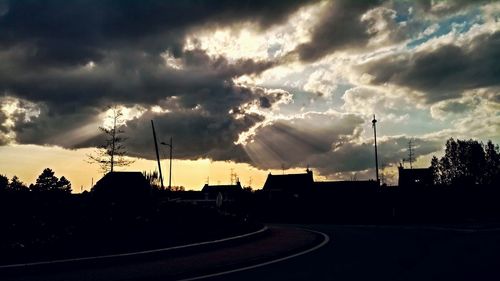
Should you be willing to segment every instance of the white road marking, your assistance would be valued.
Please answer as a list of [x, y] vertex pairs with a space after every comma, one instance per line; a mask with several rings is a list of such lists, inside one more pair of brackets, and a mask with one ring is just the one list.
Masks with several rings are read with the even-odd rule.
[[305, 229], [308, 231], [316, 233], [322, 235], [324, 239], [322, 242], [314, 247], [304, 251], [294, 254], [281, 258], [262, 263], [235, 269], [225, 271], [206, 275], [177, 280], [178, 281], [186, 281], [197, 280], [224, 275], [232, 273], [239, 272], [256, 268], [276, 263], [300, 256], [316, 250], [322, 247], [328, 243], [330, 239], [328, 235], [322, 232]]
[[70, 262], [86, 261], [95, 260], [108, 259], [120, 257], [124, 257], [137, 255], [141, 255], [153, 253], [163, 252], [205, 245], [212, 244], [234, 240], [247, 237], [261, 233], [268, 230], [268, 226], [264, 226], [263, 228], [257, 231], [241, 235], [226, 238], [210, 241], [208, 241], [184, 245], [158, 249], [149, 250], [127, 253], [108, 255], [94, 256], [68, 259], [64, 259], [49, 261], [35, 262], [29, 263], [13, 264], [0, 266], [0, 269], [15, 268], [29, 267], [30, 266], [47, 265]]

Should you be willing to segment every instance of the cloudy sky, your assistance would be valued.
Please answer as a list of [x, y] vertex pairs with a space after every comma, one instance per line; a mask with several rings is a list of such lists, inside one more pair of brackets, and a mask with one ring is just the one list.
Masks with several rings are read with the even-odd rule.
[[174, 138], [174, 184], [199, 190], [209, 177], [211, 183], [228, 183], [232, 168], [246, 186], [261, 187], [267, 173], [296, 172], [311, 167], [319, 179], [374, 179], [372, 114], [378, 118], [379, 160], [386, 180], [393, 183], [395, 167], [407, 156], [408, 141], [412, 139], [418, 167], [428, 166], [431, 154], [440, 155], [447, 137], [500, 141], [500, 3], [492, 1], [370, 1], [327, 0], [323, 1], [223, 1], [10, 1], [0, 0], [0, 174], [17, 175], [27, 183], [33, 182], [43, 168], [50, 167], [73, 182], [74, 190], [87, 189], [92, 180], [100, 177], [98, 166], [85, 163], [85, 155], [103, 142], [98, 127], [104, 123], [107, 105], [120, 105], [125, 112], [128, 154], [137, 161], [125, 170], [156, 170], [150, 120], [154, 120], [160, 142]]

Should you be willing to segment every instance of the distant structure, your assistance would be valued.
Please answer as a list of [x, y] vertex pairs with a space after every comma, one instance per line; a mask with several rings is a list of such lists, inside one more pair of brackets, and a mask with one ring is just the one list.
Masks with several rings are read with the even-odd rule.
[[398, 183], [399, 187], [407, 188], [424, 187], [428, 187], [433, 185], [433, 176], [431, 168], [415, 168], [405, 169], [402, 165], [398, 168], [399, 176]]
[[414, 157], [413, 148], [413, 144], [411, 138], [408, 143], [408, 160], [410, 165], [410, 169], [413, 169], [413, 167], [412, 165], [415, 159]]
[[269, 198], [285, 198], [291, 196], [297, 198], [309, 192], [331, 192], [335, 191], [344, 192], [373, 192], [377, 191], [378, 186], [377, 182], [372, 180], [364, 181], [323, 181], [315, 182], [312, 171], [307, 168], [306, 173], [295, 174], [275, 175], [269, 174], [264, 185], [263, 190], [269, 193]]
[[238, 179], [237, 184], [223, 185], [210, 185], [207, 183], [204, 185], [201, 192], [205, 195], [205, 200], [216, 200], [220, 196], [224, 202], [231, 202], [237, 200], [243, 190], [241, 184]]
[[357, 181], [329, 181], [315, 182], [314, 186], [317, 191], [324, 192], [332, 192], [353, 193], [370, 193], [377, 192], [379, 187], [378, 183], [373, 180], [363, 180]]
[[376, 180], [379, 185], [380, 181], [379, 178], [378, 163], [378, 155], [377, 148], [376, 131], [376, 126], [377, 120], [375, 119], [375, 115], [373, 115], [372, 125], [374, 133], [374, 142], [375, 156]]
[[125, 200], [132, 201], [140, 198], [149, 196], [151, 191], [151, 187], [147, 180], [141, 172], [109, 172], [103, 178], [102, 177], [90, 191], [97, 197], [113, 200]]
[[313, 172], [307, 168], [306, 173], [294, 174], [290, 174], [274, 175], [269, 173], [263, 188], [264, 191], [269, 192], [270, 197], [276, 196], [284, 194], [289, 194], [297, 198], [303, 191], [311, 190], [314, 184], [313, 176]]

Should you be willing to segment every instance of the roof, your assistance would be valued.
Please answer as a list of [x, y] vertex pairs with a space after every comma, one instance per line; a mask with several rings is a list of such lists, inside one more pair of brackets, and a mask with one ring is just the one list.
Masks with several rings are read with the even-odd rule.
[[314, 182], [313, 177], [312, 171], [308, 170], [306, 173], [296, 174], [275, 175], [269, 174], [264, 185], [263, 190], [294, 190], [308, 188], [312, 187]]
[[110, 195], [117, 196], [125, 196], [129, 195], [142, 193], [146, 193], [150, 191], [151, 187], [146, 179], [141, 172], [108, 172], [104, 177], [100, 179], [92, 189], [93, 193]]
[[242, 191], [242, 188], [240, 182], [236, 182], [238, 183], [235, 185], [211, 185], [205, 184], [203, 188], [202, 187], [202, 192], [216, 193], [223, 192], [221, 193], [228, 192], [237, 192]]

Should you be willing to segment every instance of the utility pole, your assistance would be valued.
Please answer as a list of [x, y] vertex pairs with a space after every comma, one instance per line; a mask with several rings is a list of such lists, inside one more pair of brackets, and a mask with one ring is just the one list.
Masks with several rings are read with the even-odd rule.
[[376, 131], [376, 126], [377, 120], [375, 119], [375, 115], [373, 115], [372, 125], [374, 132], [374, 142], [375, 154], [375, 158], [376, 176], [377, 184], [380, 184], [378, 166], [378, 155], [377, 148]]
[[164, 142], [161, 142], [162, 145], [165, 145], [169, 147], [170, 149], [170, 153], [169, 157], [170, 161], [169, 174], [169, 189], [171, 189], [172, 170], [172, 157], [173, 143], [173, 139], [174, 138], [170, 137], [170, 143], [168, 144]]
[[161, 187], [163, 191], [164, 189], [164, 187], [162, 174], [160, 162], [160, 158], [159, 154], [157, 140], [154, 125], [153, 120], [151, 120], [151, 122], [153, 134], [154, 141], [156, 154], [158, 165], [160, 179], [161, 183]]
[[170, 162], [169, 179], [169, 189], [171, 189], [172, 185], [171, 187], [172, 173], [172, 159], [173, 143], [173, 139], [174, 138], [170, 137]]

